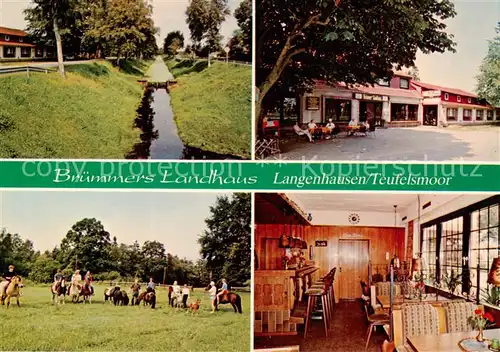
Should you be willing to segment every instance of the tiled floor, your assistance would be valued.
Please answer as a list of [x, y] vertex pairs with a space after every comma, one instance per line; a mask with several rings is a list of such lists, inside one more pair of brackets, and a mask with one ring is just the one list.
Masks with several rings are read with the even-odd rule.
[[296, 143], [296, 138], [292, 138], [290, 142], [282, 145], [282, 154], [270, 156], [268, 160], [345, 160], [362, 161], [366, 160], [373, 161], [384, 160], [389, 161], [393, 160], [414, 161], [448, 161], [453, 160], [458, 161], [462, 160], [475, 161], [498, 161], [500, 157], [500, 127], [496, 126], [451, 126], [447, 128], [440, 128], [429, 126], [423, 126], [415, 128], [399, 128], [377, 129], [374, 136], [340, 137], [329, 140], [323, 140], [313, 144], [303, 140]]
[[[337, 305], [333, 320], [329, 330], [329, 336], [325, 338], [323, 328], [322, 321], [313, 321], [306, 340], [303, 339], [302, 331], [298, 336], [289, 336], [266, 338], [264, 337], [255, 339], [255, 349], [270, 347], [279, 347], [296, 345], [300, 345], [300, 351], [308, 352], [325, 351], [360, 352], [365, 351], [367, 324], [365, 314], [359, 301], [354, 302], [341, 302]], [[387, 337], [384, 331], [380, 329], [372, 333], [371, 341], [367, 351], [371, 352], [380, 351], [382, 343]]]

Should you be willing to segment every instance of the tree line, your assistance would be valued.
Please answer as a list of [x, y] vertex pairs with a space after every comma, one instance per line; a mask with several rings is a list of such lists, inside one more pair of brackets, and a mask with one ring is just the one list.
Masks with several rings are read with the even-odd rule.
[[[158, 283], [171, 283], [176, 280], [180, 283], [184, 283], [195, 286], [206, 286], [210, 280], [219, 280], [224, 277], [234, 286], [247, 285], [250, 277], [250, 194], [235, 194], [230, 197], [224, 196], [218, 197], [215, 204], [210, 207], [210, 216], [205, 220], [206, 228], [200, 235], [198, 241], [201, 246], [200, 259], [193, 261], [181, 258], [168, 252], [164, 244], [158, 241], [146, 241], [140, 246], [137, 240], [131, 245], [119, 243], [117, 237], [111, 235], [100, 221], [94, 218], [85, 218], [75, 223], [68, 231], [60, 244], [50, 251], [39, 252], [34, 249], [33, 242], [28, 239], [23, 240], [19, 234], [7, 233], [0, 235], [0, 265], [4, 271], [8, 265], [13, 264], [20, 275], [38, 283], [48, 283], [53, 281], [53, 276], [58, 269], [63, 269], [64, 274], [70, 275], [77, 269], [84, 271], [91, 271], [95, 280], [131, 280], [138, 278], [145, 281], [151, 276]], [[183, 234], [166, 234], [166, 236], [177, 236], [180, 242]]]
[[[190, 33], [190, 37], [191, 43], [185, 47], [186, 54], [202, 57], [206, 57], [211, 53], [220, 53], [225, 55], [223, 46], [227, 46], [230, 50], [229, 54], [230, 58], [234, 60], [251, 61], [252, 55], [252, 4], [251, 0], [243, 0], [235, 10], [233, 14], [237, 21], [238, 29], [234, 30], [231, 39], [224, 45], [222, 43], [222, 37], [220, 33], [222, 23], [230, 13], [227, 0], [190, 0], [189, 4], [186, 10], [186, 20]], [[164, 40], [163, 47], [164, 54], [170, 56], [175, 56], [179, 50], [184, 48], [185, 42], [184, 35], [179, 31], [174, 31], [169, 33]]]
[[152, 6], [143, 0], [33, 0], [32, 5], [24, 11], [28, 31], [36, 43], [56, 47], [60, 73], [64, 76], [63, 55], [91, 58], [100, 58], [108, 56], [115, 56], [119, 64], [120, 59], [133, 57], [150, 58], [158, 52], [155, 35], [158, 31], [152, 18]]

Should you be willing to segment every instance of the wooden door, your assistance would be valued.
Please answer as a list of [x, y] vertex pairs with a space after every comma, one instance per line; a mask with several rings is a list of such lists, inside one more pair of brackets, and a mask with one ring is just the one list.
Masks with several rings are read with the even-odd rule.
[[339, 299], [357, 299], [361, 297], [360, 280], [368, 281], [369, 249], [369, 240], [339, 240], [339, 294]]

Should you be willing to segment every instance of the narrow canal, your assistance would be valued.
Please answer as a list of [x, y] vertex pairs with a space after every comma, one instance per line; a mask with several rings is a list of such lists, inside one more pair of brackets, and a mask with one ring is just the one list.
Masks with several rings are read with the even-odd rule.
[[146, 74], [150, 82], [164, 82], [160, 84], [151, 84], [146, 88], [140, 105], [137, 111], [137, 117], [135, 121], [135, 126], [141, 130], [141, 141], [134, 146], [132, 151], [125, 157], [129, 159], [190, 159], [201, 160], [205, 159], [210, 160], [235, 159], [240, 159], [230, 155], [223, 155], [187, 146], [183, 142], [179, 136], [170, 101], [170, 97], [166, 83], [175, 79], [168, 69], [162, 58], [159, 55]]
[[140, 106], [137, 110], [137, 116], [135, 120], [135, 126], [141, 130], [140, 140], [142, 140], [134, 146], [132, 151], [127, 155], [127, 159], [172, 159], [213, 160], [238, 159], [238, 157], [219, 154], [184, 145], [178, 134], [177, 126], [175, 122], [167, 87], [160, 88], [146, 87]]

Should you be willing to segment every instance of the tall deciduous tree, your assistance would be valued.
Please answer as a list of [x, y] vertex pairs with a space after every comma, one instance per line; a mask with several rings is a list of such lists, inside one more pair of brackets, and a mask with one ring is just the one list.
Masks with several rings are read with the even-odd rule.
[[316, 1], [282, 0], [262, 0], [257, 8], [257, 66], [256, 82], [259, 92], [255, 115], [258, 123], [266, 96], [274, 89], [310, 89], [315, 79], [321, 79], [329, 83], [342, 81], [348, 84], [359, 83], [374, 83], [377, 78], [389, 78], [392, 74], [393, 65], [400, 67], [413, 65], [418, 48], [425, 53], [453, 50], [454, 44], [451, 36], [445, 32], [447, 26], [443, 21], [456, 15], [453, 4], [451, 0], [426, 0], [415, 2], [403, 2], [396, 0], [381, 1], [377, 0], [320, 0]]
[[61, 262], [70, 263], [73, 268], [85, 269], [94, 272], [104, 271], [109, 267], [108, 256], [111, 246], [110, 234], [105, 229], [102, 223], [94, 218], [85, 218], [73, 225], [64, 238], [61, 243], [61, 254], [62, 258]]
[[500, 21], [496, 28], [496, 35], [493, 40], [489, 41], [488, 52], [480, 67], [480, 73], [477, 77], [478, 84], [477, 87], [477, 92], [478, 96], [494, 106], [499, 107], [500, 105]]
[[145, 43], [151, 43], [151, 38], [156, 32], [152, 18], [152, 7], [146, 4], [144, 0], [109, 0], [107, 6], [106, 16], [104, 21], [96, 30], [93, 35], [98, 38], [104, 38], [110, 51], [116, 55], [119, 61], [122, 58], [128, 58], [136, 55], [145, 49]]
[[62, 76], [65, 77], [63, 58], [62, 36], [69, 32], [69, 28], [74, 22], [74, 10], [77, 0], [33, 0], [33, 6], [25, 10], [25, 18], [28, 23], [28, 31], [37, 38], [45, 38], [54, 36], [56, 45], [59, 71]]
[[251, 267], [250, 263], [251, 205], [251, 198], [250, 194], [244, 193], [237, 193], [230, 198], [226, 196], [218, 197], [215, 204], [210, 209], [211, 215], [205, 221], [207, 228], [200, 236], [199, 241], [201, 248], [201, 253], [203, 258], [207, 263], [207, 267], [208, 271], [212, 271], [215, 277], [219, 279], [223, 277], [229, 280], [234, 284], [243, 285], [250, 277], [250, 273]]
[[186, 22], [190, 31], [190, 37], [195, 47], [196, 46], [200, 45], [206, 31], [206, 27], [208, 22], [208, 11], [207, 0], [190, 0], [189, 4], [186, 10]]
[[208, 21], [206, 25], [206, 31], [204, 37], [207, 46], [209, 50], [209, 53], [221, 50], [221, 41], [222, 37], [220, 33], [222, 23], [225, 21], [226, 16], [230, 14], [230, 11], [226, 0], [208, 0]]
[[242, 49], [251, 56], [252, 50], [252, 0], [243, 0], [234, 12], [234, 16], [241, 31], [236, 32], [237, 35], [233, 35], [233, 38], [238, 38], [237, 41], [241, 40]]
[[184, 35], [179, 31], [173, 31], [169, 33], [168, 33], [164, 40], [164, 44], [163, 49], [164, 54], [169, 55], [175, 56], [177, 54], [178, 50], [182, 49], [184, 46]]

